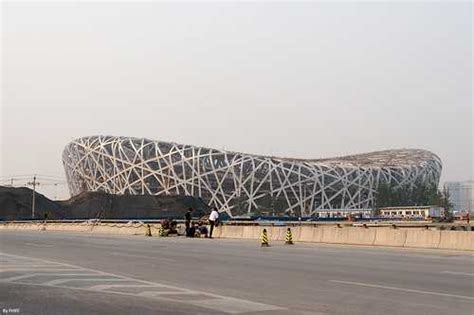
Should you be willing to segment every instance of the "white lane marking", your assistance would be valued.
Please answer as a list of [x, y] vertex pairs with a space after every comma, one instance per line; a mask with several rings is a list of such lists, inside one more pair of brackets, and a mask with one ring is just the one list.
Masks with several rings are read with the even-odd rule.
[[412, 289], [397, 287], [381, 285], [367, 283], [353, 282], [349, 281], [333, 280], [329, 280], [329, 282], [353, 285], [366, 287], [379, 288], [390, 290], [400, 291], [405, 292], [410, 292], [415, 293], [432, 295], [450, 297], [457, 298], [461, 299], [474, 300], [474, 296], [465, 296], [439, 292], [427, 291], [422, 290]]
[[188, 292], [190, 291], [144, 291], [139, 293], [136, 295], [147, 297], [156, 297], [161, 295], [172, 294], [199, 294], [194, 291]]
[[49, 281], [42, 283], [41, 284], [41, 285], [48, 286], [56, 286], [71, 281], [118, 281], [128, 281], [128, 280], [113, 278], [78, 278], [80, 279], [74, 278], [67, 278], [69, 279], [61, 278], [63, 279], [58, 279]]
[[[226, 313], [238, 313], [258, 311], [264, 311], [283, 310], [287, 308], [255, 302], [247, 300], [218, 295], [206, 292], [193, 290], [141, 280], [100, 271], [88, 268], [84, 268], [68, 264], [53, 262], [46, 260], [2, 253], [0, 251], [0, 256], [12, 257], [19, 259], [54, 264], [60, 268], [67, 267], [71, 269], [65, 269], [66, 272], [75, 272], [94, 273], [94, 275], [108, 276], [112, 279], [102, 279], [102, 281], [110, 281], [115, 278], [118, 282], [126, 280], [132, 282], [147, 285], [144, 289], [148, 289], [152, 287], [160, 287], [168, 290], [159, 291], [166, 294], [159, 295], [154, 291], [149, 291], [154, 295], [140, 295], [140, 293], [120, 292], [112, 289], [109, 291], [105, 289], [99, 292], [135, 297], [140, 297], [191, 305], [217, 310]], [[99, 291], [90, 289], [98, 286], [78, 287], [69, 286], [66, 284], [62, 285], [64, 279], [57, 279], [54, 285], [48, 285], [50, 287], [98, 292]], [[202, 300], [197, 300], [178, 298], [189, 294], [204, 295], [206, 299]], [[21, 282], [21, 280], [16, 282], [12, 281], [11, 283], [23, 284], [33, 286], [45, 286], [45, 283], [35, 283]], [[81, 279], [67, 279], [67, 281], [79, 280]], [[59, 269], [49, 270], [54, 271], [61, 271]], [[88, 279], [94, 281], [98, 278]], [[129, 284], [124, 284], [123, 287], [127, 286]], [[33, 270], [31, 268], [26, 270]]]
[[35, 271], [55, 271], [53, 272], [60, 271], [75, 271], [79, 269], [74, 269], [69, 267], [67, 268], [59, 268], [43, 267], [39, 267], [37, 268], [0, 268], [0, 273], [3, 272], [20, 272], [32, 270]]
[[474, 277], [474, 273], [463, 272], [447, 271], [443, 271], [440, 273], [449, 274], [458, 275], [462, 275]]
[[34, 274], [26, 274], [22, 275], [13, 277], [5, 278], [0, 279], [0, 282], [7, 282], [14, 281], [27, 278], [33, 277], [36, 275]]
[[21, 268], [40, 267], [61, 267], [60, 265], [44, 264], [43, 262], [42, 264], [32, 263], [28, 264], [20, 263], [18, 264], [10, 263], [8, 264], [2, 264], [1, 267], [4, 268]]
[[32, 264], [28, 265], [12, 265], [0, 266], [0, 269], [26, 269], [45, 268], [64, 268], [64, 266], [49, 265], [41, 264]]
[[25, 243], [25, 245], [40, 247], [54, 247], [54, 245], [47, 244], [33, 243]]
[[145, 289], [148, 288], [160, 288], [164, 286], [158, 285], [154, 285], [142, 284], [134, 285], [120, 284], [118, 285], [98, 285], [90, 287], [88, 288], [91, 290], [95, 291], [99, 291], [111, 289], [119, 287], [120, 288], [128, 287], [131, 288], [141, 288], [141, 287]]
[[[470, 260], [474, 258], [474, 254], [464, 252], [434, 249], [420, 248], [387, 247], [356, 245], [333, 244], [319, 243], [299, 243], [299, 247], [291, 247], [291, 250], [300, 250], [304, 251], [308, 249], [308, 253], [316, 251], [322, 250], [326, 253], [332, 253], [340, 254], [342, 249], [352, 250], [360, 252], [363, 251], [364, 255], [387, 256], [405, 257], [412, 258], [414, 257], [419, 258], [434, 259], [439, 260], [439, 259], [462, 260]], [[339, 247], [340, 249], [332, 250]], [[305, 245], [307, 247], [301, 247]], [[347, 254], [351, 254], [348, 251]]]
[[228, 299], [216, 299], [198, 300], [192, 303], [194, 304], [203, 307], [209, 308], [223, 312], [234, 314], [241, 313], [253, 312], [266, 311], [275, 311], [284, 309], [270, 305], [254, 302], [247, 301], [243, 304], [241, 299], [226, 298]]
[[5, 278], [0, 278], [0, 282], [8, 282], [15, 281], [21, 279], [29, 278], [39, 276], [51, 276], [55, 277], [60, 276], [102, 276], [99, 274], [94, 274], [88, 273], [90, 274], [84, 273], [34, 273], [30, 274], [27, 274], [13, 277]]
[[[265, 304], [241, 299], [233, 298], [211, 294], [205, 292], [193, 291], [196, 294], [203, 294], [212, 298], [211, 299], [198, 301], [189, 301], [166, 297], [166, 295], [158, 296], [143, 295], [131, 293], [112, 291], [101, 291], [101, 292], [133, 297], [140, 297], [186, 304], [212, 309], [226, 313], [233, 314], [260, 311], [286, 310], [286, 308], [273, 305]], [[71, 289], [91, 292], [90, 288], [72, 287], [58, 285], [52, 287], [56, 288]], [[42, 284], [30, 283], [25, 283], [17, 282], [20, 284], [26, 284], [32, 286], [43, 286]], [[180, 292], [169, 292], [169, 294], [180, 294]], [[187, 291], [185, 294], [189, 294]]]
[[128, 254], [116, 252], [112, 252], [111, 255], [118, 256], [130, 257], [139, 258], [143, 258], [155, 260], [162, 262], [161, 261], [177, 262], [176, 261], [175, 259], [164, 258], [162, 257], [157, 257], [142, 255]]

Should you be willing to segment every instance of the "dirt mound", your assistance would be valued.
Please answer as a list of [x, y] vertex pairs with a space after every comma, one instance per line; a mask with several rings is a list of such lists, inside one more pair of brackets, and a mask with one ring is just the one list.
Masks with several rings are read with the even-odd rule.
[[[16, 220], [31, 219], [32, 213], [32, 190], [28, 188], [17, 188], [0, 186], [0, 219], [5, 220]], [[61, 210], [59, 205], [53, 201], [38, 193], [35, 193], [35, 218], [44, 218], [45, 212], [49, 216], [53, 216], [59, 219], [64, 215]]]
[[[163, 196], [141, 195], [114, 195], [98, 192], [85, 192], [68, 200], [58, 201], [52, 201], [40, 194], [36, 194], [36, 201], [35, 218], [40, 219], [44, 218], [44, 213], [48, 213], [48, 219], [87, 219], [92, 218], [115, 219], [150, 219], [173, 218], [182, 219], [186, 210], [190, 207], [194, 209], [194, 216], [199, 217], [210, 212], [208, 205], [201, 199], [188, 196]], [[10, 220], [31, 219], [31, 212], [32, 190], [28, 188], [20, 188], [0, 187], [0, 220]]]

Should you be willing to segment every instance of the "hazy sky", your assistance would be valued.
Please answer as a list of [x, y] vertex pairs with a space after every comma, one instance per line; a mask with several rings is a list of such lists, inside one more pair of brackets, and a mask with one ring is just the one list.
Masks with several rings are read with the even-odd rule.
[[[472, 25], [473, 7], [470, 2], [448, 3], [325, 3], [321, 2], [289, 3], [116, 3], [108, 1], [103, 3], [49, 3], [3, 2], [1, 18], [1, 149], [0, 178], [35, 173], [64, 177], [61, 159], [62, 149], [72, 138], [100, 134], [134, 136], [268, 155], [308, 158], [327, 157], [394, 148], [425, 148], [440, 156], [444, 165], [442, 180], [465, 180], [473, 178]], [[58, 195], [42, 187], [51, 197]]]

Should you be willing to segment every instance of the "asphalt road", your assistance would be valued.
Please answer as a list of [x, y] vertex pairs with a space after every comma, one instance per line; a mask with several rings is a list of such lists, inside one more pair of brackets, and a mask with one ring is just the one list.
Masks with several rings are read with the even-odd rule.
[[260, 248], [258, 241], [236, 240], [169, 238], [147, 238], [143, 236], [101, 236], [82, 233], [10, 231], [1, 231], [0, 236], [0, 306], [4, 314], [223, 314], [232, 313], [265, 314], [474, 314], [474, 255], [470, 253], [325, 245], [321, 244], [297, 244], [290, 247], [276, 242], [269, 248]]

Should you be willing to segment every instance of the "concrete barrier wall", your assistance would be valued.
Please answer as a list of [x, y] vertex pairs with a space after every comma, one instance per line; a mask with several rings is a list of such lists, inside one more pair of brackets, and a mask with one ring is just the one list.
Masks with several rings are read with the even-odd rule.
[[[244, 236], [244, 226], [224, 225], [225, 226], [221, 226], [214, 229], [213, 233], [213, 237], [230, 238], [243, 238]], [[216, 233], [214, 233], [215, 230]]]
[[64, 223], [59, 223], [57, 224], [42, 224], [44, 230], [49, 231], [61, 231], [82, 232], [90, 232], [92, 227], [92, 226], [84, 224], [76, 224], [76, 225]]
[[38, 231], [42, 229], [43, 225], [44, 224], [36, 223], [24, 223], [20, 224], [14, 223], [6, 223], [4, 224], [0, 224], [0, 229], [5, 230], [31, 230]]
[[253, 226], [244, 226], [243, 229], [243, 238], [246, 239], [259, 239], [260, 237], [260, 233], [261, 231]]
[[405, 244], [407, 235], [406, 230], [386, 228], [376, 228], [376, 235], [374, 245], [379, 246], [405, 247]]
[[[417, 228], [407, 229], [394, 229], [389, 227], [367, 228], [361, 227], [300, 226], [291, 228], [294, 242], [303, 242], [384, 246], [397, 247], [446, 249], [474, 251], [474, 232], [468, 231], [450, 231], [426, 230]], [[2, 223], [0, 229], [3, 230], [63, 231], [105, 234], [145, 235], [147, 227], [143, 224], [133, 224], [101, 223], [96, 224], [76, 223]], [[266, 228], [270, 242], [285, 241], [287, 227], [279, 226], [248, 226], [224, 225], [214, 229], [213, 237], [245, 239], [259, 239], [264, 228]], [[158, 236], [160, 224], [150, 224], [151, 231], [153, 236]]]
[[342, 244], [346, 244], [348, 239], [348, 229], [344, 228], [334, 227], [323, 227], [324, 230], [323, 233], [321, 242], [325, 243]]
[[113, 224], [115, 225], [107, 224], [98, 224], [94, 226], [93, 227], [91, 231], [93, 233], [106, 234], [112, 234], [135, 235], [145, 235], [146, 231], [147, 230], [146, 225], [138, 225], [138, 226], [122, 224]]
[[[0, 229], [7, 230], [23, 230], [46, 231], [58, 231], [79, 232], [83, 232], [103, 234], [113, 234], [136, 235], [145, 235], [147, 227], [143, 224], [134, 224], [130, 225], [126, 224], [104, 223], [95, 224], [75, 223], [46, 223], [48, 224], [40, 223], [9, 223], [5, 224], [0, 224]], [[159, 224], [150, 224], [150, 228], [153, 236], [158, 236], [159, 228]]]
[[[299, 241], [301, 238], [302, 228], [304, 227], [298, 226], [296, 227], [291, 227], [292, 237], [293, 241]], [[286, 240], [286, 236], [288, 227], [286, 227], [282, 230], [284, 230], [283, 240]]]
[[441, 231], [440, 240], [438, 248], [441, 249], [449, 249], [470, 250], [474, 250], [474, 232], [460, 231]]
[[[466, 231], [444, 231], [413, 229], [393, 229], [389, 227], [375, 228], [353, 227], [317, 227], [304, 226], [291, 228], [294, 242], [308, 242], [338, 244], [351, 244], [356, 245], [401, 247], [420, 248], [433, 248], [474, 251], [474, 233]], [[285, 241], [287, 227], [235, 226], [224, 226], [221, 230], [220, 238], [229, 238], [260, 239], [263, 228], [267, 229], [269, 241]]]
[[358, 228], [348, 228], [347, 243], [347, 244], [364, 245], [374, 245], [376, 237], [377, 231], [377, 229], [370, 229], [368, 228], [360, 227]]
[[304, 226], [300, 228], [300, 234], [298, 238], [294, 238], [295, 241], [304, 242], [321, 242], [322, 233], [316, 233], [322, 231], [321, 227], [320, 229], [308, 226]]
[[440, 241], [441, 231], [432, 230], [410, 229], [406, 229], [406, 238], [405, 247], [426, 248], [438, 248]]
[[[280, 241], [284, 240], [285, 236], [285, 229], [284, 231], [283, 227], [267, 227], [269, 241]], [[263, 229], [261, 228], [260, 228], [261, 230]]]

